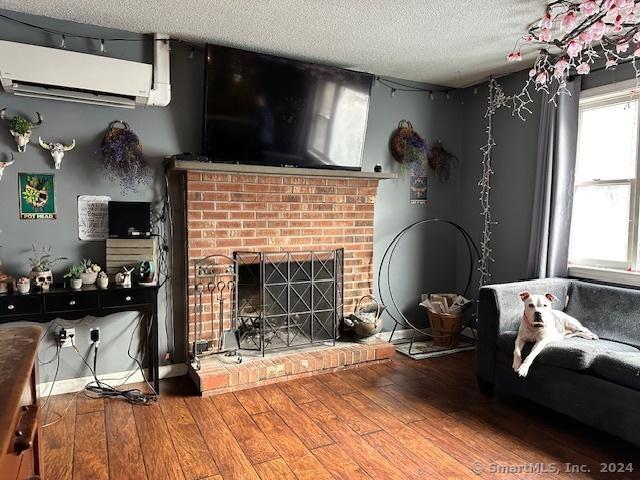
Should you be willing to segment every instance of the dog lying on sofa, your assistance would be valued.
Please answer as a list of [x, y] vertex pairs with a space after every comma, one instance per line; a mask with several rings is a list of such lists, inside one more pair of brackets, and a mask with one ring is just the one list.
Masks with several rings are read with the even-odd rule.
[[[585, 327], [575, 318], [559, 310], [551, 309], [551, 303], [557, 299], [553, 294], [549, 293], [542, 295], [533, 295], [528, 291], [520, 292], [520, 297], [525, 306], [515, 343], [512, 368], [522, 377], [526, 377], [533, 361], [549, 343], [560, 341], [565, 338], [577, 336], [588, 339], [597, 340], [598, 336]], [[522, 349], [527, 342], [535, 342], [531, 351], [523, 362], [522, 358]]]

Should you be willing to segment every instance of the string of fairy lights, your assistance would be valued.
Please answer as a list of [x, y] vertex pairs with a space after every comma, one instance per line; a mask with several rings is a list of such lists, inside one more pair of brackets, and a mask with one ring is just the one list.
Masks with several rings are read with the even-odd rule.
[[[495, 79], [491, 78], [489, 82], [489, 91], [487, 107], [485, 117], [487, 121], [487, 143], [480, 149], [483, 155], [482, 166], [482, 174], [478, 184], [480, 191], [481, 214], [483, 218], [483, 227], [481, 247], [481, 256], [478, 269], [480, 274], [479, 285], [483, 286], [491, 280], [490, 264], [494, 262], [492, 255], [491, 238], [491, 228], [498, 223], [492, 220], [490, 198], [492, 170], [492, 151], [495, 144], [492, 121], [494, 113], [501, 107], [509, 107], [513, 115], [517, 115], [524, 121], [524, 113], [532, 113], [528, 106], [533, 101], [528, 92], [530, 80], [518, 95], [506, 96], [500, 86]], [[107, 42], [145, 42], [161, 41], [186, 45], [190, 50], [188, 57], [193, 60], [195, 50], [203, 50], [203, 46], [176, 38], [156, 40], [148, 35], [142, 35], [138, 37], [106, 37], [78, 34], [45, 27], [15, 18], [1, 13], [0, 18], [29, 28], [34, 29], [59, 37], [60, 41], [59, 48], [66, 49], [68, 39], [81, 39], [99, 42], [99, 51], [103, 54], [107, 52]], [[388, 78], [376, 76], [373, 83], [374, 88], [382, 86], [388, 88], [390, 97], [394, 98], [399, 93], [419, 93], [427, 95], [432, 102], [439, 96], [451, 101], [454, 95], [463, 105], [464, 101], [460, 89], [446, 88], [440, 89], [417, 86]], [[474, 94], [479, 93], [476, 85], [473, 89]]]

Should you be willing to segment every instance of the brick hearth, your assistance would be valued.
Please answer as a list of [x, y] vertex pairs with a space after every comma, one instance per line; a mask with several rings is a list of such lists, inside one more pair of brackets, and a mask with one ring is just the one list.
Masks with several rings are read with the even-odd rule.
[[[234, 251], [255, 251], [270, 252], [345, 249], [344, 272], [344, 312], [350, 312], [358, 298], [372, 290], [372, 273], [374, 204], [378, 180], [345, 178], [303, 177], [288, 175], [262, 175], [215, 173], [188, 171], [187, 186], [189, 285], [193, 285], [192, 261], [214, 254], [233, 255]], [[211, 338], [210, 308], [204, 305], [204, 338]], [[191, 289], [189, 304], [190, 333], [194, 331], [194, 294]], [[214, 333], [217, 328], [214, 314]], [[193, 341], [192, 333], [189, 342]]]
[[256, 352], [246, 352], [243, 363], [236, 365], [226, 365], [221, 363], [216, 356], [203, 358], [201, 370], [189, 369], [189, 373], [200, 393], [204, 395], [213, 395], [256, 387], [329, 372], [389, 361], [395, 352], [395, 347], [387, 342], [379, 341], [369, 344], [338, 342], [335, 347], [326, 346], [320, 347], [316, 346], [296, 349], [287, 353], [282, 352], [269, 354], [264, 358]]

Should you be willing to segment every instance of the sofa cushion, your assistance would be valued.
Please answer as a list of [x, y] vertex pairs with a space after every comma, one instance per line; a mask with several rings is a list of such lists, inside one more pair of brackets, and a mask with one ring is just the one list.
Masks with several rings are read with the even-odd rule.
[[595, 333], [601, 338], [629, 344], [640, 348], [640, 331], [639, 327], [640, 311], [640, 290], [587, 283], [588, 282], [574, 281], [570, 288], [565, 312], [579, 320], [582, 324]]
[[[627, 352], [640, 354], [640, 350], [632, 346], [608, 340], [591, 340], [575, 337], [571, 337], [550, 344], [541, 352], [534, 362], [575, 370], [584, 370], [590, 368], [598, 355], [613, 352]], [[513, 353], [517, 331], [507, 331], [498, 336], [498, 348], [508, 353]], [[523, 359], [527, 357], [534, 343], [527, 343], [523, 349], [522, 354]]]
[[633, 352], [627, 353], [616, 352], [618, 353], [607, 353], [598, 355], [592, 364], [592, 370], [599, 376], [603, 378], [636, 390], [640, 390], [640, 353]]

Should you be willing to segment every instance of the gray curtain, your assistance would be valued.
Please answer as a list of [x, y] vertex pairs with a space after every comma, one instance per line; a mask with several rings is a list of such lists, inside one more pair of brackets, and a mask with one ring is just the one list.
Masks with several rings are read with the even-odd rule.
[[567, 277], [567, 271], [570, 224], [572, 210], [578, 123], [578, 110], [581, 85], [581, 77], [577, 76], [567, 81], [567, 89], [571, 95], [563, 94], [556, 97], [557, 107], [550, 101], [550, 94], [543, 94], [538, 139], [537, 168], [528, 264], [528, 278]]

